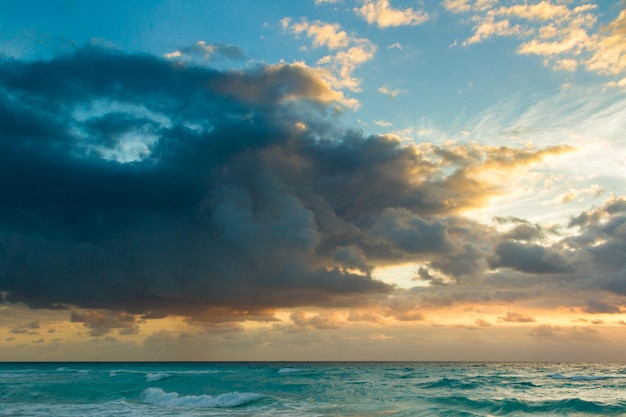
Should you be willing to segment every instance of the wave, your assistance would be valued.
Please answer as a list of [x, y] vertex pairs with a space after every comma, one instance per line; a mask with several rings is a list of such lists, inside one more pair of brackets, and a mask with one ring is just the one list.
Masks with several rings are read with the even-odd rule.
[[[156, 371], [152, 372], [141, 370], [116, 369], [114, 370], [109, 370], [109, 377], [117, 377], [123, 374], [134, 374], [145, 375], [148, 382], [151, 382], [163, 379], [175, 375], [207, 375], [220, 373], [223, 371], [213, 370], [193, 370], [185, 371], [173, 370], [169, 370], [166, 372], [160, 372]], [[163, 377], [157, 377], [157, 375], [161, 375]], [[158, 378], [153, 380], [152, 378]]]
[[289, 373], [300, 372], [301, 370], [302, 369], [292, 368], [282, 368], [278, 370], [278, 373]]
[[262, 395], [254, 393], [242, 393], [234, 392], [222, 394], [216, 396], [206, 395], [194, 395], [182, 396], [175, 392], [166, 392], [159, 388], [149, 388], [144, 391], [144, 403], [161, 406], [172, 407], [199, 408], [228, 408], [241, 406], [255, 401], [263, 397]]
[[163, 380], [170, 377], [170, 375], [166, 373], [159, 372], [157, 373], [148, 373], [146, 376], [146, 381], [149, 382], [155, 382]]
[[567, 376], [560, 374], [556, 373], [554, 374], [550, 374], [547, 376], [553, 379], [561, 380], [566, 379], [564, 380], [581, 381], [592, 381], [608, 379], [614, 377], [603, 375], [605, 376], [589, 376], [581, 375]]
[[451, 379], [445, 377], [436, 381], [419, 384], [420, 387], [428, 389], [441, 388], [467, 389], [473, 389], [481, 387], [482, 385], [475, 382], [466, 382], [456, 379]]
[[455, 397], [442, 397], [435, 399], [435, 401], [444, 403], [448, 406], [453, 405], [482, 411], [490, 414], [541, 413], [550, 413], [553, 415], [560, 415], [560, 413], [591, 413], [599, 415], [609, 413], [624, 413], [624, 407], [612, 405], [603, 404], [599, 402], [588, 401], [578, 398], [573, 398], [558, 400], [534, 401], [527, 401], [515, 399], [490, 400], [492, 399], [475, 400], [465, 397], [457, 396]]

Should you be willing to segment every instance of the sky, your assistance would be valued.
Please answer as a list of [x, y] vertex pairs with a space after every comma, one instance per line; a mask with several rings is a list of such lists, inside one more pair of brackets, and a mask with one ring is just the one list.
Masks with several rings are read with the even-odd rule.
[[626, 43], [626, 2], [591, 0], [301, 0], [121, 1], [27, 0], [0, 4], [0, 361], [191, 360], [429, 360], [626, 361]]

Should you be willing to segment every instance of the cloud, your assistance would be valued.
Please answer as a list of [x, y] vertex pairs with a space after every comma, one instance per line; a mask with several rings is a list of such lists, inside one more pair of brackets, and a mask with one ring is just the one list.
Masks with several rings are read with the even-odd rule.
[[[366, 276], [343, 272], [317, 260], [316, 247], [322, 237], [314, 209], [324, 198], [312, 186], [298, 183], [306, 178], [306, 164], [319, 171], [324, 157], [314, 153], [330, 146], [318, 145], [298, 123], [303, 110], [323, 113], [333, 91], [303, 65], [266, 66], [238, 72], [224, 72], [192, 66], [181, 66], [149, 55], [132, 55], [89, 46], [46, 62], [1, 61], [0, 70], [5, 90], [14, 92], [1, 98], [0, 111], [5, 119], [0, 136], [3, 204], [0, 208], [1, 273], [0, 288], [9, 292], [8, 301], [23, 301], [32, 306], [51, 307], [60, 303], [82, 307], [117, 309], [139, 314], [157, 310], [163, 314], [202, 314], [205, 305], [232, 307], [244, 304], [253, 314], [263, 306], [296, 305], [302, 302], [325, 303], [339, 297], [389, 291], [389, 287]], [[153, 136], [144, 153], [130, 160], [107, 157], [106, 151], [130, 137]], [[275, 151], [277, 166], [270, 162]], [[92, 331], [105, 332], [106, 325]]]
[[326, 47], [332, 51], [337, 51], [332, 55], [328, 55], [318, 60], [318, 72], [323, 79], [335, 88], [346, 89], [356, 92], [360, 91], [360, 81], [352, 76], [354, 69], [373, 58], [377, 48], [372, 42], [364, 38], [359, 38], [348, 34], [342, 30], [340, 24], [332, 24], [319, 21], [309, 22], [306, 18], [302, 18], [299, 23], [292, 23], [292, 19], [287, 17], [280, 20], [283, 30], [291, 32], [297, 36], [303, 33], [313, 40], [313, 47]]
[[319, 330], [340, 329], [340, 322], [336, 316], [324, 314], [320, 314], [309, 316], [301, 312], [297, 311], [292, 313], [290, 317], [296, 326], [303, 327], [311, 327]]
[[85, 312], [72, 312], [70, 321], [74, 323], [83, 323], [84, 326], [90, 329], [89, 334], [92, 336], [102, 336], [107, 335], [112, 329], [118, 329], [120, 335], [130, 335], [139, 333], [139, 328], [133, 315], [121, 312], [101, 311], [89, 311]]
[[492, 324], [482, 319], [478, 318], [479, 319], [476, 319], [475, 323], [478, 327], [483, 328], [491, 327], [492, 325]]
[[511, 268], [519, 271], [538, 274], [557, 273], [571, 272], [573, 268], [565, 258], [557, 252], [539, 245], [531, 244], [523, 244], [509, 241], [500, 243], [496, 246], [495, 251], [488, 261], [491, 268]]
[[404, 90], [396, 89], [390, 90], [387, 86], [383, 86], [378, 89], [379, 92], [383, 94], [388, 95], [392, 98], [394, 98], [401, 94], [403, 94], [407, 92]]
[[465, 13], [471, 15], [471, 21], [475, 22], [472, 36], [463, 42], [465, 46], [483, 41], [494, 36], [510, 36], [520, 39], [521, 43], [517, 49], [518, 54], [529, 54], [543, 56], [546, 64], [556, 70], [575, 71], [581, 64], [588, 70], [607, 76], [618, 76], [626, 73], [626, 44], [624, 37], [626, 22], [626, 11], [622, 10], [614, 20], [598, 28], [597, 6], [593, 4], [584, 4], [554, 3], [546, 0], [532, 4], [520, 1], [504, 6], [497, 2], [491, 1], [446, 0], [442, 3], [446, 9], [454, 13]]
[[496, 16], [492, 15], [489, 15], [484, 18], [480, 19], [478, 23], [475, 27], [473, 36], [464, 41], [462, 45], [469, 45], [480, 42], [493, 36], [509, 36], [520, 35], [522, 32], [522, 28], [518, 25], [512, 25], [510, 21], [507, 19], [496, 20]]
[[213, 44], [208, 44], [204, 41], [201, 40], [190, 46], [182, 47], [172, 52], [164, 54], [164, 56], [169, 59], [182, 58], [201, 58], [205, 60], [227, 59], [232, 60], [241, 60], [245, 58], [244, 52], [236, 46], [219, 43]]
[[422, 24], [429, 19], [428, 13], [421, 11], [414, 11], [412, 7], [402, 10], [392, 8], [389, 4], [389, 0], [365, 0], [363, 6], [353, 9], [356, 13], [370, 24], [376, 24], [380, 28], [393, 27], [409, 25], [413, 26]]
[[527, 335], [536, 338], [555, 341], [563, 341], [589, 343], [599, 343], [604, 341], [604, 339], [597, 330], [589, 326], [583, 327], [579, 327], [577, 326], [569, 328], [545, 324], [542, 324], [530, 331]]
[[468, 11], [471, 9], [471, 5], [469, 4], [469, 0], [443, 0], [442, 5], [448, 10], [454, 13], [459, 13]]
[[593, 48], [593, 54], [585, 64], [589, 70], [596, 71], [602, 74], [611, 75], [623, 74], [626, 70], [626, 42], [625, 38], [626, 32], [626, 9], [623, 9], [616, 19], [608, 24], [595, 40]]
[[577, 70], [578, 66], [579, 65], [577, 60], [573, 59], [566, 58], [564, 59], [558, 59], [555, 61], [553, 69], [556, 70], [561, 70], [569, 72], [574, 72]]
[[527, 314], [513, 311], [507, 311], [505, 316], [498, 317], [499, 321], [513, 323], [524, 323], [535, 322], [535, 319]]
[[281, 22], [284, 29], [288, 29], [296, 35], [304, 33], [310, 38], [313, 38], [313, 47], [327, 46], [330, 50], [347, 47], [353, 40], [346, 32], [342, 30], [339, 24], [334, 24], [324, 23], [320, 21], [316, 21], [309, 23], [307, 19], [303, 19], [298, 23], [291, 24], [291, 19], [285, 17]]
[[[422, 320], [427, 308], [474, 302], [487, 303], [525, 299], [543, 290], [560, 303], [563, 288], [591, 290], [587, 298], [602, 300], [601, 293], [623, 294], [625, 201], [613, 196], [602, 206], [571, 219], [569, 237], [559, 237], [548, 227], [511, 219], [505, 232], [465, 216], [469, 210], [487, 206], [493, 197], [506, 194], [511, 180], [541, 164], [544, 159], [572, 152], [570, 147], [519, 148], [450, 142], [438, 145], [402, 141], [395, 135], [366, 135], [359, 131], [334, 127], [336, 107], [344, 97], [321, 78], [319, 72], [303, 64], [260, 65], [235, 71], [221, 71], [203, 66], [177, 63], [165, 58], [88, 46], [46, 61], [1, 60], [0, 131], [0, 289], [6, 302], [21, 302], [35, 308], [72, 308], [72, 321], [83, 324], [93, 336], [137, 333], [139, 321], [174, 315], [186, 316], [189, 322], [217, 332], [239, 331], [242, 321], [271, 322], [278, 309], [296, 307], [372, 309], [347, 320]], [[424, 285], [407, 291], [374, 279], [376, 267], [415, 263]], [[307, 326], [331, 325], [335, 316], [294, 316]]]
[[619, 306], [602, 301], [598, 300], [588, 300], [586, 305], [581, 310], [586, 313], [591, 314], [621, 314], [622, 312]]

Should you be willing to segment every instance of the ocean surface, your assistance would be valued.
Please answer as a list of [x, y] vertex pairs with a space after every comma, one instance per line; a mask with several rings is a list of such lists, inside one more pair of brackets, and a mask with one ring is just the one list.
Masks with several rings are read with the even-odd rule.
[[0, 416], [122, 416], [127, 417], [192, 416], [507, 416], [626, 416], [626, 364], [584, 363], [504, 363], [364, 362], [357, 363], [0, 363]]

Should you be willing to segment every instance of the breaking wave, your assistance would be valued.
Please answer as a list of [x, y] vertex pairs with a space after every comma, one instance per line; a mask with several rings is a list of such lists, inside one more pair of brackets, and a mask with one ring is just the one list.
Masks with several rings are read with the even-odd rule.
[[144, 391], [144, 403], [161, 406], [172, 407], [199, 408], [228, 408], [241, 406], [255, 401], [263, 397], [259, 394], [253, 393], [243, 393], [233, 392], [221, 394], [216, 396], [206, 395], [181, 395], [175, 392], [166, 392], [159, 388], [149, 388]]

